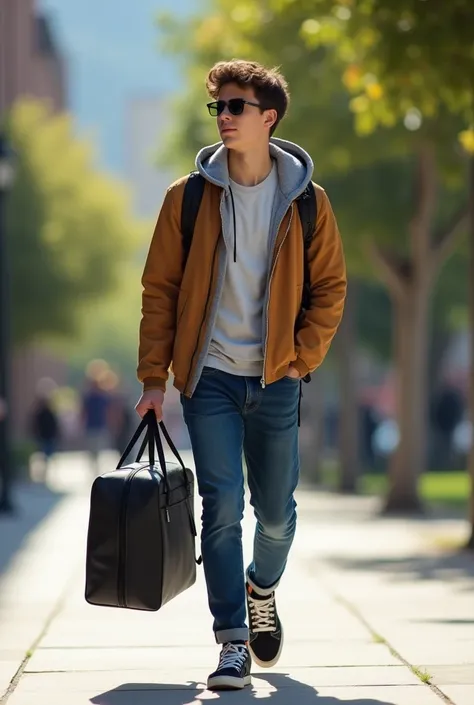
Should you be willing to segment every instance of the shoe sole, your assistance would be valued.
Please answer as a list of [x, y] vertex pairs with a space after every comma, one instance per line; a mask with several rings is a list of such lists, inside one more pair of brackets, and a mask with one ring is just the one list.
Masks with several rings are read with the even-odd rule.
[[251, 685], [251, 674], [243, 678], [224, 676], [217, 676], [211, 679], [208, 679], [207, 688], [209, 690], [217, 691], [234, 690], [239, 690]]
[[281, 656], [282, 651], [284, 642], [284, 634], [283, 627], [280, 622], [280, 627], [281, 635], [280, 644], [278, 652], [274, 659], [270, 661], [264, 661], [260, 660], [253, 650], [251, 642], [249, 644], [249, 650], [251, 655], [252, 661], [260, 667], [264, 669], [268, 669], [276, 665], [279, 660]]

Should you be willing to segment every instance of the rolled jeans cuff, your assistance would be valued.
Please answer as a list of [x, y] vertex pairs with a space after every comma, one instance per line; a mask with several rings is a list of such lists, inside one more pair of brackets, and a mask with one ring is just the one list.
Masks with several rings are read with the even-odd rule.
[[215, 634], [216, 644], [223, 644], [234, 641], [242, 641], [247, 642], [249, 639], [249, 632], [248, 628], [236, 628], [232, 629], [229, 629], [217, 631]]
[[271, 586], [266, 588], [263, 588], [255, 583], [250, 576], [249, 569], [246, 572], [246, 580], [250, 587], [257, 592], [260, 596], [264, 597], [268, 597], [275, 591], [279, 584], [280, 580], [279, 580]]

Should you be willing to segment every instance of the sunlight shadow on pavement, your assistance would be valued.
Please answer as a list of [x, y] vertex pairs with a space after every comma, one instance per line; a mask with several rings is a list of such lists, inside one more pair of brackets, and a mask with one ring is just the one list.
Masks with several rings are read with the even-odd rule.
[[[96, 705], [154, 705], [158, 702], [162, 705], [200, 705], [207, 702], [214, 702], [218, 705], [249, 705], [258, 701], [268, 702], [268, 705], [318, 705], [395, 705], [395, 703], [373, 698], [340, 699], [336, 697], [322, 695], [314, 688], [291, 678], [285, 674], [271, 673], [273, 674], [253, 676], [253, 687], [240, 691], [213, 693], [204, 689], [204, 685], [194, 682], [175, 684], [124, 684], [114, 689], [91, 698], [90, 702]], [[351, 688], [351, 693], [356, 694], [358, 688]]]
[[14, 486], [14, 500], [17, 510], [16, 514], [0, 516], [0, 534], [2, 538], [0, 542], [0, 582], [2, 576], [8, 569], [16, 554], [22, 549], [29, 537], [54, 509], [63, 496], [62, 493], [56, 492], [43, 485], [30, 483]]

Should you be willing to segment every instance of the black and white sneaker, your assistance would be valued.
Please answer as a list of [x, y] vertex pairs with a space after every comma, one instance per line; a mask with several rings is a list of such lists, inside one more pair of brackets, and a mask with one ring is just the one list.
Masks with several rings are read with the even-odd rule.
[[247, 584], [247, 602], [249, 618], [249, 626], [250, 634], [249, 649], [253, 660], [262, 668], [269, 668], [275, 665], [279, 660], [283, 646], [283, 629], [277, 612], [274, 592], [267, 596], [260, 596], [251, 586]]
[[249, 651], [245, 644], [239, 644], [227, 643], [223, 645], [217, 670], [209, 676], [207, 686], [208, 690], [233, 690], [242, 689], [246, 686], [251, 685], [251, 659]]

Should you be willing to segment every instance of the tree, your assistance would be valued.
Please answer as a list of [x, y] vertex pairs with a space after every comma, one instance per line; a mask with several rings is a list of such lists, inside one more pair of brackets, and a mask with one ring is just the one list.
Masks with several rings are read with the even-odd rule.
[[[368, 81], [363, 95], [350, 100], [341, 81], [360, 80], [359, 69], [348, 73], [339, 54], [340, 44], [334, 49], [334, 37], [349, 41], [336, 24], [311, 20], [309, 12], [320, 3], [269, 0], [265, 2], [216, 0], [210, 15], [196, 19], [185, 28], [191, 92], [199, 96], [196, 80], [214, 60], [239, 55], [281, 65], [292, 89], [292, 107], [282, 126], [282, 136], [298, 136], [298, 140], [312, 155], [316, 165], [316, 179], [321, 178], [333, 203], [343, 235], [350, 273], [365, 277], [382, 273], [390, 294], [394, 316], [393, 340], [400, 393], [399, 416], [401, 442], [391, 469], [391, 487], [386, 509], [397, 510], [420, 509], [416, 478], [425, 465], [426, 407], [426, 382], [424, 371], [428, 337], [429, 303], [436, 277], [465, 222], [465, 207], [459, 194], [462, 177], [454, 142], [459, 123], [444, 111], [437, 113], [436, 119], [414, 122], [416, 115], [410, 112], [406, 124], [400, 124], [384, 105], [380, 85]], [[180, 139], [186, 146], [195, 143], [202, 134], [203, 118], [188, 108], [191, 102], [188, 96], [186, 114], [179, 126]], [[167, 30], [173, 46], [183, 48], [183, 26], [167, 23]], [[380, 130], [372, 130], [373, 120], [366, 109], [366, 102], [377, 104]], [[321, 27], [322, 41], [313, 39]], [[357, 130], [353, 130], [355, 113]]]
[[10, 137], [17, 153], [18, 171], [16, 182], [9, 199], [8, 217], [9, 251], [12, 270], [12, 305], [13, 341], [18, 345], [49, 338], [71, 338], [77, 334], [84, 316], [90, 316], [97, 301], [119, 284], [118, 276], [133, 247], [136, 229], [128, 212], [127, 195], [123, 187], [94, 169], [90, 147], [74, 138], [71, 119], [66, 115], [53, 116], [39, 103], [24, 100], [13, 107], [8, 123]]
[[[458, 235], [468, 225], [465, 199], [440, 230], [436, 228], [439, 172], [439, 157], [436, 153], [440, 138], [447, 144], [452, 140], [455, 122], [446, 112], [446, 108], [472, 120], [472, 34], [470, 28], [474, 15], [472, 8], [467, 2], [453, 2], [441, 12], [430, 4], [407, 0], [394, 6], [379, 0], [366, 0], [337, 3], [315, 0], [303, 3], [306, 16], [300, 27], [309, 47], [330, 48], [340, 62], [344, 84], [354, 96], [351, 102], [358, 134], [370, 134], [378, 127], [396, 127], [401, 123], [416, 134], [412, 149], [416, 155], [413, 214], [407, 225], [408, 247], [403, 250], [372, 243], [371, 256], [389, 289], [394, 307], [394, 350], [398, 375], [398, 418], [400, 429], [400, 444], [390, 470], [391, 485], [387, 505], [387, 509], [402, 510], [418, 508], [417, 479], [426, 462], [426, 386], [425, 363], [428, 351], [427, 341], [429, 302], [434, 281]], [[283, 5], [292, 13], [293, 3], [284, 0]]]
[[[137, 351], [137, 336], [140, 322], [141, 292], [140, 280], [144, 263], [123, 265], [121, 269], [121, 283], [120, 288], [103, 297], [93, 308], [93, 316], [88, 316], [82, 325], [80, 345], [74, 345], [73, 350], [69, 351], [69, 363], [77, 379], [81, 378], [88, 362], [95, 358], [105, 359], [122, 379], [127, 381], [127, 390], [133, 382], [138, 396], [139, 388], [136, 379]], [[146, 236], [149, 240], [153, 225], [147, 228]]]
[[[474, 44], [473, 40], [474, 6], [469, 0], [456, 0], [442, 5], [411, 0], [390, 3], [386, 0], [342, 0], [338, 3], [322, 0], [307, 0], [304, 4], [307, 15], [301, 30], [311, 46], [332, 45], [343, 67], [346, 87], [355, 97], [352, 103], [359, 131], [370, 132], [380, 125], [395, 124], [401, 121], [416, 127], [424, 119], [441, 119], [446, 110], [460, 117], [460, 141], [468, 154], [474, 154]], [[434, 206], [435, 184], [424, 176], [424, 207], [420, 212], [413, 231], [415, 268], [410, 273], [411, 279], [420, 281], [420, 264], [416, 264], [429, 250], [429, 241], [421, 233], [421, 224]], [[400, 300], [404, 286], [400, 287], [400, 263], [379, 259], [393, 290], [398, 289]], [[471, 156], [469, 184], [471, 250], [474, 250], [474, 156]], [[467, 546], [474, 550], [474, 443], [468, 460], [472, 487], [471, 510], [471, 535]], [[402, 470], [410, 449], [402, 446], [396, 458], [397, 465], [393, 468], [392, 481]], [[474, 355], [471, 364], [471, 419], [474, 416]], [[467, 228], [467, 202], [458, 215], [458, 223]], [[429, 154], [424, 147], [424, 155], [420, 155], [420, 175], [425, 171]], [[474, 321], [474, 285], [471, 271], [471, 325]], [[458, 229], [453, 219], [451, 231], [454, 235]], [[282, 0], [283, 5], [290, 6], [292, 0]], [[447, 230], [445, 241], [449, 244], [450, 237]]]

